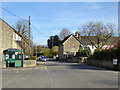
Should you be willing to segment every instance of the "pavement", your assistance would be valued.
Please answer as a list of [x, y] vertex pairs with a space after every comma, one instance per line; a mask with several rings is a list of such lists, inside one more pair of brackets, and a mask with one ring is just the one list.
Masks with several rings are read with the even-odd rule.
[[38, 64], [36, 67], [26, 68], [10, 68], [2, 69], [2, 87], [5, 88], [118, 88], [118, 72], [116, 71], [107, 70], [102, 68], [95, 67], [83, 64], [74, 63], [62, 62], [56, 60], [50, 59], [46, 62], [37, 61], [37, 65]]

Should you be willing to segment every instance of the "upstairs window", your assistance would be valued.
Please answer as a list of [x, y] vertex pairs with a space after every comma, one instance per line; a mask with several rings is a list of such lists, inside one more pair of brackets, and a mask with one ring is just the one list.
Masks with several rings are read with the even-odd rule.
[[75, 49], [75, 47], [76, 49], [75, 44], [71, 44], [71, 49]]
[[73, 43], [71, 47], [73, 50], [75, 47], [75, 45]]

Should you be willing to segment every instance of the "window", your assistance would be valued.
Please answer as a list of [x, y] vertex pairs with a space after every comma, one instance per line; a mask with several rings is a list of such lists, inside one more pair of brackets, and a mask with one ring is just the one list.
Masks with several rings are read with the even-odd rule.
[[72, 44], [71, 47], [71, 49], [74, 49], [75, 48], [75, 44]]
[[75, 48], [74, 44], [72, 44], [72, 48]]
[[12, 57], [12, 59], [15, 59], [15, 54], [13, 54]]
[[16, 34], [17, 33], [13, 32], [13, 40], [16, 40]]
[[6, 61], [8, 58], [9, 60], [9, 55], [7, 53], [5, 56]]

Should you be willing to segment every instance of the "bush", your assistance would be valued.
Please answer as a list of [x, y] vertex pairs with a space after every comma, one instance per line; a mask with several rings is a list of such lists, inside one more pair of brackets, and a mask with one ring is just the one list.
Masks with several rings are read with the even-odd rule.
[[94, 56], [93, 54], [94, 57], [100, 59], [98, 58], [102, 59], [105, 55], [104, 49], [96, 49], [94, 52]]
[[36, 60], [36, 56], [32, 56], [29, 58], [25, 58], [25, 60]]
[[120, 56], [120, 48], [119, 48], [115, 46], [115, 47], [107, 49], [96, 49], [94, 52], [93, 57], [96, 59], [105, 59], [103, 58], [109, 59], [118, 58], [119, 60]]
[[78, 56], [82, 56], [83, 47], [81, 46], [80, 46], [77, 54]]
[[58, 46], [54, 46], [51, 51], [52, 55], [52, 56], [56, 56], [58, 53]]
[[110, 50], [109, 57], [110, 58], [120, 58], [120, 48], [114, 47]]
[[50, 49], [44, 48], [46, 49], [42, 49], [44, 50], [42, 51], [44, 56], [48, 57], [52, 57], [52, 54]]
[[82, 46], [80, 46], [78, 52], [77, 51], [76, 56], [87, 57], [91, 55], [91, 51], [89, 47], [85, 47], [84, 51]]

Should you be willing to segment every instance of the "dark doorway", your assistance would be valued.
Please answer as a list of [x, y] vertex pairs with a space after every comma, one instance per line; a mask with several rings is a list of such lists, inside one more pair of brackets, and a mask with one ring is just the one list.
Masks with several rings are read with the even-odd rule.
[[9, 63], [9, 67], [15, 67], [15, 63]]

